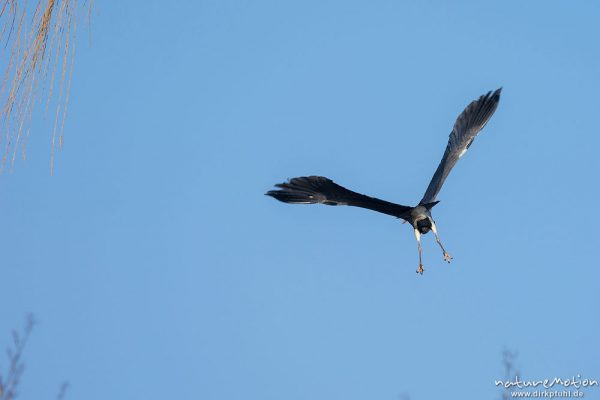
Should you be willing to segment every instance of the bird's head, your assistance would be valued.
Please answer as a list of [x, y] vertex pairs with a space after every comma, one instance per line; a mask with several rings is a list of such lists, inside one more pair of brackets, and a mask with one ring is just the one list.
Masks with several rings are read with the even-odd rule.
[[423, 218], [425, 219], [418, 220], [416, 224], [418, 229], [421, 234], [425, 234], [429, 232], [430, 231], [432, 226], [431, 221], [429, 218]]

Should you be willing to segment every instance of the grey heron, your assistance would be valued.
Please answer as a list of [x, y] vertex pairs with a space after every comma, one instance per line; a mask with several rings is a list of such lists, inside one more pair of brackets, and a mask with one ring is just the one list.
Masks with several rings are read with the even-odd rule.
[[419, 204], [413, 207], [389, 202], [351, 191], [337, 184], [328, 178], [320, 176], [310, 176], [291, 178], [288, 182], [274, 185], [279, 189], [269, 191], [265, 194], [283, 202], [294, 204], [310, 204], [345, 205], [365, 208], [399, 218], [409, 223], [413, 228], [418, 247], [419, 257], [419, 265], [416, 272], [422, 274], [424, 270], [422, 259], [421, 235], [432, 231], [443, 253], [444, 260], [449, 263], [452, 258], [445, 249], [439, 237], [436, 225], [431, 214], [431, 209], [440, 201], [436, 200], [444, 182], [454, 166], [470, 147], [477, 135], [484, 127], [494, 113], [498, 105], [502, 88], [486, 94], [471, 102], [458, 117], [449, 136], [449, 140], [442, 158]]

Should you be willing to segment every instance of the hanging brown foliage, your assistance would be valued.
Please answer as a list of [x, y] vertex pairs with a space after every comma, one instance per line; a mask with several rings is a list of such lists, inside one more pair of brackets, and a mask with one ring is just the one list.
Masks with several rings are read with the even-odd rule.
[[[0, 172], [5, 170], [8, 165], [12, 171], [18, 154], [25, 158], [27, 141], [29, 137], [31, 121], [35, 110], [41, 107], [46, 115], [51, 105], [55, 112], [51, 119], [53, 123], [51, 138], [50, 170], [52, 174], [55, 149], [62, 147], [65, 122], [69, 101], [69, 94], [75, 51], [78, 7], [77, 0], [37, 0], [37, 4], [30, 4], [22, 0], [0, 0], [0, 64], [5, 70], [0, 87], [0, 144], [3, 150]], [[90, 11], [92, 3], [82, 4]]]

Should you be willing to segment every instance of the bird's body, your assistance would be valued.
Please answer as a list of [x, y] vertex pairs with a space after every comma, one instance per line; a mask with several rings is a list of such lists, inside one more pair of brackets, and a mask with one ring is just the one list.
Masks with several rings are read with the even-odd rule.
[[265, 193], [285, 203], [304, 204], [346, 205], [369, 209], [402, 219], [413, 227], [419, 250], [419, 264], [418, 273], [423, 273], [422, 256], [420, 237], [430, 231], [434, 233], [437, 242], [442, 249], [445, 261], [449, 262], [452, 258], [445, 250], [437, 234], [437, 228], [431, 214], [431, 210], [438, 202], [436, 198], [444, 182], [455, 164], [465, 153], [473, 142], [476, 136], [489, 120], [498, 106], [501, 89], [490, 92], [469, 104], [456, 120], [442, 159], [431, 180], [420, 202], [416, 206], [412, 207], [389, 202], [351, 191], [339, 185], [327, 178], [319, 176], [313, 176], [293, 178], [285, 183], [274, 185], [280, 189]]
[[431, 211], [424, 206], [419, 205], [411, 209], [409, 215], [410, 220], [406, 220], [416, 229], [418, 229], [421, 234], [425, 234], [429, 232], [432, 226], [431, 223]]

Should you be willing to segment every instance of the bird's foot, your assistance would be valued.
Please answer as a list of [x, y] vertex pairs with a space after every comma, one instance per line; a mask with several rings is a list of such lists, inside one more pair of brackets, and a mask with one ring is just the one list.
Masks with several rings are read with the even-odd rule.
[[422, 275], [424, 271], [423, 265], [421, 264], [419, 264], [419, 266], [416, 272], [417, 273]]
[[446, 252], [443, 253], [444, 261], [445, 261], [449, 263], [450, 263], [453, 258], [452, 256], [451, 256]]

